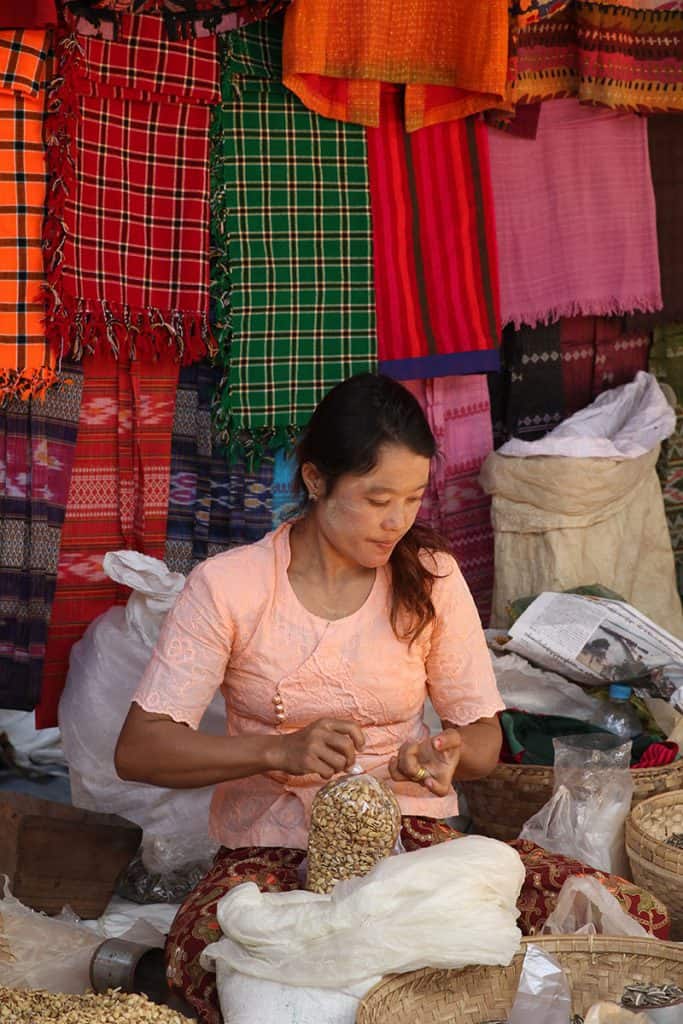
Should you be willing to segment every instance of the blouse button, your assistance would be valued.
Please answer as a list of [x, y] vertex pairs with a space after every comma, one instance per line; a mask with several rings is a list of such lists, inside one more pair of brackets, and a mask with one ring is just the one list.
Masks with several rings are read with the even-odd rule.
[[277, 721], [280, 722], [284, 721], [285, 717], [285, 715], [284, 711], [282, 711], [278, 710], [275, 717], [276, 717]]

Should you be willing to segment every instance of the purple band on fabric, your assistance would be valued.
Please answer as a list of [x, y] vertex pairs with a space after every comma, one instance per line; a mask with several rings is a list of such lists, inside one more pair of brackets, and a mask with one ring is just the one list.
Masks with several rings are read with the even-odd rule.
[[467, 374], [476, 374], [490, 372], [497, 372], [500, 368], [500, 353], [498, 349], [452, 353], [445, 353], [393, 360], [379, 361], [379, 371], [397, 380], [408, 380]]

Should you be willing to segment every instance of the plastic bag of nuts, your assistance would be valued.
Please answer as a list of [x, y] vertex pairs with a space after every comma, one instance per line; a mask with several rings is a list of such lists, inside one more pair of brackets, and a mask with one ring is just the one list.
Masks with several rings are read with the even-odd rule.
[[375, 778], [358, 768], [339, 778], [332, 780], [319, 790], [313, 800], [307, 858], [307, 889], [317, 893], [329, 893], [337, 881], [367, 874], [378, 862], [392, 853], [401, 830], [401, 813], [396, 798], [390, 790]]

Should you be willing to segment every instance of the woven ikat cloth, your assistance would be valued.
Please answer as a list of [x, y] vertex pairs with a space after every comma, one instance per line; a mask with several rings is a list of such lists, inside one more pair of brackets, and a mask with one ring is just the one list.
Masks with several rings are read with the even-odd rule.
[[212, 228], [216, 257], [212, 270], [212, 286], [216, 304], [219, 359], [226, 371], [217, 399], [217, 422], [222, 438], [235, 446], [240, 431], [266, 431], [271, 446], [284, 444], [293, 428], [305, 423], [326, 390], [354, 373], [376, 369], [376, 350], [371, 217], [364, 129], [327, 119], [311, 112], [281, 85], [281, 18], [271, 22], [260, 22], [222, 39], [222, 102], [215, 115], [211, 163]]

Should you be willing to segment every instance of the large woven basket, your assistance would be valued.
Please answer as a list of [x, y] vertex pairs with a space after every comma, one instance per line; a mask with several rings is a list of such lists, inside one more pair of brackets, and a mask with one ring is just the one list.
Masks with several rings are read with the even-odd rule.
[[[457, 971], [425, 969], [407, 974], [390, 976], [373, 988], [361, 1003], [355, 1024], [482, 1024], [487, 1021], [507, 1018], [516, 994], [523, 961], [523, 952], [516, 956], [509, 967], [472, 967]], [[572, 992], [574, 1013], [585, 1014], [592, 1004], [602, 999], [619, 1000], [626, 985], [634, 983], [657, 984], [667, 983], [680, 985], [683, 980], [683, 946], [654, 939], [567, 935], [524, 939], [523, 944], [534, 943], [546, 949], [558, 958], [568, 978]]]
[[[505, 841], [517, 838], [525, 822], [551, 798], [553, 789], [553, 768], [544, 766], [499, 764], [486, 779], [459, 783], [463, 789], [475, 830], [481, 834]], [[683, 759], [665, 766], [652, 768], [633, 769], [632, 773], [634, 784], [633, 806], [657, 794], [683, 789]]]
[[679, 833], [683, 834], [683, 789], [674, 792], [658, 795], [647, 800], [634, 807], [627, 819], [625, 831], [626, 850], [635, 882], [660, 898], [668, 908], [671, 919], [671, 931], [672, 939], [683, 941], [683, 850], [667, 844], [665, 840], [670, 836]]

